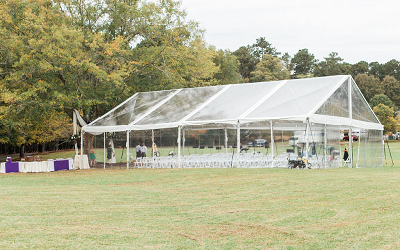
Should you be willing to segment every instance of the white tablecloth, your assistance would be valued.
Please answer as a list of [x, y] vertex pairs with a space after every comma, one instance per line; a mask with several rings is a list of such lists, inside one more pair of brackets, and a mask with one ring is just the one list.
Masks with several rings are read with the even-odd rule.
[[[50, 159], [46, 161], [21, 162], [18, 162], [19, 170], [19, 172], [26, 172], [24, 173], [31, 172], [50, 172], [54, 171], [54, 160]], [[69, 166], [69, 170], [74, 169], [74, 164], [72, 158], [67, 158]], [[5, 163], [1, 163], [0, 169], [0, 173], [5, 173]], [[66, 160], [64, 159], [58, 159], [61, 160]]]
[[[19, 162], [19, 172], [50, 172], [49, 163], [49, 161], [42, 161], [36, 162], [38, 161], [34, 161], [32, 162]], [[54, 167], [53, 165], [53, 170], [51, 171], [54, 171]], [[51, 164], [50, 165], [51, 167]]]
[[[36, 162], [38, 161], [30, 162], [19, 162], [19, 172], [50, 172], [54, 171], [54, 160], [50, 159], [46, 161], [42, 161]], [[69, 170], [74, 169], [73, 161], [72, 158], [68, 158], [67, 160], [69, 161]], [[66, 160], [64, 159], [58, 159], [61, 160]]]
[[0, 173], [5, 173], [5, 162], [1, 162], [3, 163], [0, 163]]
[[85, 155], [75, 155], [74, 164], [75, 169], [90, 169], [89, 163], [88, 156], [84, 154]]

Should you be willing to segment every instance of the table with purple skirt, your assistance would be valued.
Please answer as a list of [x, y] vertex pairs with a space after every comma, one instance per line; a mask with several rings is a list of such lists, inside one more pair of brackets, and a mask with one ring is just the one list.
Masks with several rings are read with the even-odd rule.
[[9, 173], [22, 172], [26, 173], [31, 172], [48, 172], [74, 169], [74, 162], [72, 158], [62, 159], [58, 159], [54, 160], [50, 159], [46, 161], [19, 162], [12, 162], [11, 158], [4, 163], [1, 163], [0, 168], [0, 173]]

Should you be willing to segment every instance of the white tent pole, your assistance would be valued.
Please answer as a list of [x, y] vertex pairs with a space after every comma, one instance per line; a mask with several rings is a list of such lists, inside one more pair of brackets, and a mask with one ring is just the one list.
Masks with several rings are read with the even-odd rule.
[[381, 167], [383, 167], [383, 163], [384, 149], [384, 143], [383, 134], [383, 130], [381, 130], [380, 133], [380, 138], [382, 143], [381, 150]]
[[[73, 112], [73, 131], [74, 137], [77, 133], [77, 118], [75, 112]], [[76, 139], [75, 141], [75, 145], [74, 143], [75, 151], [75, 155], [78, 155], [78, 147]]]
[[127, 169], [129, 169], [129, 161], [130, 155], [129, 157], [130, 149], [129, 151], [130, 145], [129, 136], [130, 132], [131, 131], [127, 130], [127, 140], [126, 144], [127, 150]]
[[81, 158], [80, 165], [80, 169], [83, 169], [83, 148], [84, 150], [83, 143], [83, 134], [84, 132], [82, 128], [81, 131]]
[[306, 121], [306, 152], [305, 159], [306, 169], [308, 169], [308, 163], [309, 147], [309, 137], [310, 131], [309, 122], [309, 118], [307, 118]]
[[225, 148], [225, 152], [227, 155], [228, 151], [228, 138], [227, 129], [225, 126], [224, 130], [225, 134], [225, 143], [224, 141]]
[[324, 167], [327, 168], [327, 158], [326, 160], [327, 152], [327, 127], [325, 123], [324, 128]]
[[353, 149], [352, 142], [353, 144], [352, 130], [353, 132], [351, 125], [349, 128], [349, 148], [348, 150], [349, 152], [350, 166], [348, 166], [352, 168], [353, 166], [353, 153], [352, 155], [353, 150], [352, 147]]
[[182, 167], [180, 165], [181, 149], [181, 126], [178, 126], [178, 137], [177, 141], [178, 145], [178, 168]]
[[104, 168], [105, 170], [106, 164], [106, 132], [104, 132], [104, 145], [103, 150], [104, 154], [103, 152], [103, 158]]
[[183, 137], [182, 141], [183, 145], [182, 152], [183, 156], [185, 156], [185, 130], [183, 127], [182, 131], [182, 135]]
[[241, 151], [240, 146], [240, 124], [238, 120], [237, 127], [237, 145], [236, 143], [237, 147], [237, 168], [241, 167], [240, 166], [240, 149]]
[[[364, 166], [367, 166], [367, 141], [369, 133], [367, 133], [367, 130], [364, 130], [364, 135], [366, 138], [364, 146]], [[361, 129], [360, 132], [359, 144], [361, 144]]]
[[283, 130], [281, 130], [281, 145], [282, 153], [286, 152], [284, 151], [283, 140]]
[[154, 150], [154, 131], [152, 128], [152, 138], [151, 136], [152, 140], [152, 157], [153, 159], [155, 155]]
[[[358, 155], [356, 166], [357, 169], [359, 167], [360, 153], [361, 137], [361, 128], [360, 131], [358, 141], [358, 152], [357, 157]], [[365, 161], [365, 158], [364, 159]]]
[[[351, 121], [351, 125], [352, 123], [352, 86], [351, 79], [349, 76], [348, 81], [348, 95], [349, 113], [349, 117]], [[352, 144], [353, 140], [352, 133], [352, 126], [350, 126], [349, 131], [349, 150], [348, 148], [350, 159], [350, 163], [351, 167], [353, 167], [353, 163]]]
[[274, 167], [274, 157], [275, 159], [274, 152], [274, 142], [273, 127], [273, 122], [271, 119], [270, 123], [271, 131], [271, 146], [272, 162], [272, 167]]

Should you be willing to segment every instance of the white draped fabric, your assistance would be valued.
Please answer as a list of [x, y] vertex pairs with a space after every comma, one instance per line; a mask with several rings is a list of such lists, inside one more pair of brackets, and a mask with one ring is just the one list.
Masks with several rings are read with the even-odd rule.
[[[51, 172], [55, 171], [54, 165], [57, 160], [48, 159], [50, 160], [44, 161], [23, 162], [16, 162], [14, 163], [18, 163], [19, 171], [20, 172], [26, 173], [47, 172]], [[73, 170], [74, 168], [74, 163], [72, 159], [73, 158], [68, 158], [68, 170]], [[6, 171], [5, 167], [6, 163], [1, 163], [0, 173], [5, 173]], [[66, 161], [63, 159], [58, 159], [64, 161]]]

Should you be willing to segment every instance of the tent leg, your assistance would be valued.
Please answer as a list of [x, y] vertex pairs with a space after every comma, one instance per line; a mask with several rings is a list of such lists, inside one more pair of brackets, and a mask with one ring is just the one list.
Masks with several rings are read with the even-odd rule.
[[348, 150], [349, 152], [350, 166], [352, 169], [353, 165], [353, 148], [352, 144], [353, 142], [352, 131], [352, 127], [350, 127], [349, 130], [349, 148]]
[[271, 131], [271, 146], [272, 162], [272, 166], [270, 167], [274, 167], [274, 157], [275, 159], [274, 152], [274, 140], [273, 127], [273, 123], [271, 119], [270, 123]]
[[178, 168], [180, 168], [180, 164], [181, 150], [181, 126], [178, 126], [178, 137], [177, 141], [178, 145]]
[[325, 123], [324, 128], [324, 167], [327, 168], [327, 158], [326, 160], [327, 152], [327, 127]]
[[[351, 120], [352, 122], [352, 86], [351, 77], [349, 77], [348, 80], [348, 94], [349, 112], [349, 117]], [[348, 152], [349, 150], [350, 165], [351, 169], [353, 166], [353, 153], [352, 144], [353, 140], [352, 133], [352, 128], [350, 125], [349, 132], [349, 147]]]
[[[73, 134], [76, 135], [77, 133], [77, 118], [75, 112], [73, 112]], [[74, 145], [75, 149], [75, 155], [78, 155], [78, 146], [76, 140]]]
[[309, 139], [310, 129], [309, 124], [309, 120], [307, 117], [306, 122], [306, 149], [305, 162], [305, 166], [307, 170], [308, 168], [308, 164], [309, 148]]
[[185, 155], [185, 131], [183, 128], [182, 133], [182, 137], [183, 135], [182, 142], [182, 153], [184, 157]]
[[[356, 168], [357, 168], [359, 167], [360, 153], [361, 137], [361, 128], [360, 130], [358, 142], [358, 150], [357, 157]], [[364, 159], [365, 161], [365, 158]]]
[[83, 169], [83, 148], [84, 150], [83, 143], [83, 136], [84, 132], [81, 128], [81, 158], [80, 165], [80, 169]]
[[130, 159], [129, 152], [130, 144], [129, 140], [130, 136], [129, 138], [130, 131], [128, 129], [127, 132], [127, 140], [126, 144], [127, 150], [127, 169], [129, 169], [129, 157]]
[[228, 139], [227, 128], [224, 128], [225, 136], [225, 143], [224, 141], [225, 148], [225, 152], [227, 155], [228, 151]]
[[382, 143], [381, 148], [381, 167], [383, 167], [384, 150], [384, 144], [383, 135], [383, 131], [380, 131], [380, 138]]
[[237, 129], [237, 145], [236, 143], [237, 147], [237, 168], [241, 167], [240, 166], [240, 149], [241, 151], [240, 146], [241, 146], [240, 143], [240, 125], [238, 120]]
[[154, 150], [154, 131], [152, 128], [152, 138], [151, 136], [152, 142], [152, 157], [153, 159], [155, 155]]
[[106, 159], [105, 161], [106, 157], [106, 132], [104, 132], [104, 143], [103, 152], [104, 152], [103, 156], [104, 170], [106, 167]]

